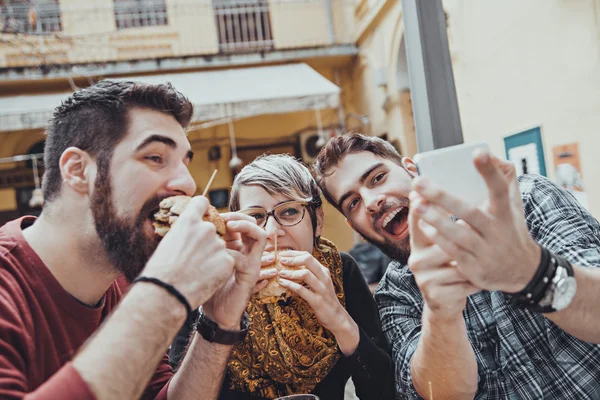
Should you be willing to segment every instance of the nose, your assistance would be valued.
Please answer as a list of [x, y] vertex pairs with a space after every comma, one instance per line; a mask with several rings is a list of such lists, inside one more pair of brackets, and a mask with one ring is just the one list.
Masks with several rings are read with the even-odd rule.
[[380, 210], [383, 205], [385, 201], [385, 196], [382, 194], [366, 193], [361, 194], [368, 214], [375, 214]]
[[278, 237], [284, 236], [285, 232], [278, 223], [273, 216], [270, 216], [264, 228], [267, 233], [267, 239], [271, 241], [275, 241], [275, 234]]
[[184, 163], [181, 163], [173, 174], [169, 181], [168, 180], [167, 188], [169, 192], [175, 192], [184, 194], [188, 196], [193, 196], [195, 193], [197, 188], [196, 184], [187, 167]]

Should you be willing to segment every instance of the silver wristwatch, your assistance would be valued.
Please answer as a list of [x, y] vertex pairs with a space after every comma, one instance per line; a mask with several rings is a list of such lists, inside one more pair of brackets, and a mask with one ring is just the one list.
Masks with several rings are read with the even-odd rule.
[[[573, 299], [576, 293], [577, 287], [576, 281], [573, 275], [573, 270], [569, 271], [565, 266], [557, 265], [554, 277], [546, 292], [539, 305], [543, 307], [551, 307], [554, 311], [559, 311], [569, 306]], [[551, 260], [555, 263], [555, 259]]]

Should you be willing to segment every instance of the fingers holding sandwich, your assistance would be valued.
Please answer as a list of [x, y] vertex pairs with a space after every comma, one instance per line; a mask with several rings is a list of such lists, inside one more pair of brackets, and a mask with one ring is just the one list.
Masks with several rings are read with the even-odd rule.
[[278, 270], [272, 267], [270, 268], [264, 268], [273, 264], [275, 257], [272, 253], [263, 253], [261, 260], [261, 269], [258, 280], [254, 288], [253, 293], [255, 295], [267, 287], [269, 281], [276, 278], [278, 274]]
[[[292, 251], [285, 251], [280, 253], [281, 263], [284, 267], [279, 273], [279, 281], [282, 286], [292, 291], [305, 300], [312, 309], [320, 323], [335, 334], [347, 326], [355, 326], [355, 322], [343, 323], [352, 319], [338, 300], [329, 270], [324, 266], [308, 252]], [[293, 269], [302, 265], [306, 267], [301, 269]]]
[[163, 237], [170, 231], [171, 227], [182, 214], [189, 208], [190, 203], [194, 204], [186, 214], [201, 215], [205, 221], [212, 222], [215, 227], [217, 233], [222, 237], [226, 234], [226, 228], [225, 223], [220, 216], [218, 210], [209, 204], [208, 200], [202, 196], [191, 197], [182, 195], [169, 197], [164, 199], [160, 202], [158, 211], [153, 216], [153, 223], [156, 234]]

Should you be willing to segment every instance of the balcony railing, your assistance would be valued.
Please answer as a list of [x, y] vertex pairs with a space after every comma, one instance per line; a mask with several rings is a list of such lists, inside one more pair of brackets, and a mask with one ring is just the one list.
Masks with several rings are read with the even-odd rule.
[[0, 32], [10, 34], [38, 34], [38, 35], [61, 31], [61, 15], [58, 0], [43, 0], [39, 1], [29, 0], [0, 0]]
[[220, 52], [227, 52], [267, 50], [273, 48], [274, 42], [272, 37], [270, 21], [268, 0], [213, 0], [214, 13], [216, 21]]
[[168, 23], [168, 15], [167, 11], [166, 0], [114, 0], [114, 13], [116, 28], [120, 30], [125, 29], [132, 28], [167, 25]]

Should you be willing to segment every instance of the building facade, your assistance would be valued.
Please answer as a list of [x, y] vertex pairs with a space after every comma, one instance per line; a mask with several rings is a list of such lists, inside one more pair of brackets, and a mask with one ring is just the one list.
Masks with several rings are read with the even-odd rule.
[[[95, 0], [84, 2], [73, 0], [0, 0], [0, 162], [0, 224], [23, 214], [37, 214], [41, 208], [29, 205], [36, 184], [35, 171], [41, 177], [44, 163], [38, 160], [36, 169], [31, 159], [17, 156], [43, 153], [44, 127], [54, 107], [73, 91], [104, 78], [163, 82], [170, 81], [193, 101], [197, 110], [188, 136], [196, 155], [190, 168], [200, 194], [214, 169], [220, 170], [211, 187], [211, 201], [224, 207], [235, 172], [228, 166], [236, 153], [245, 164], [264, 152], [293, 154], [309, 163], [315, 154], [315, 141], [337, 133], [346, 125], [362, 126], [351, 101], [352, 69], [357, 52], [354, 42], [354, 4], [345, 0]], [[352, 233], [337, 212], [327, 206], [325, 235], [347, 250], [353, 245]]]
[[[60, 96], [103, 78], [129, 78], [181, 82], [180, 89], [193, 99], [199, 111], [188, 136], [198, 157], [190, 167], [200, 191], [214, 169], [220, 169], [214, 187], [216, 202], [225, 198], [234, 175], [230, 168], [233, 135], [238, 156], [246, 163], [262, 152], [289, 152], [310, 163], [318, 138], [339, 133], [341, 129], [358, 128], [369, 134], [387, 137], [406, 155], [413, 156], [417, 150], [405, 49], [402, 0], [91, 0], [84, 3], [73, 0], [0, 0], [0, 159], [43, 151], [43, 126], [51, 106]], [[600, 165], [594, 161], [600, 124], [600, 62], [600, 0], [563, 1], [559, 0], [502, 1], [444, 0], [448, 37], [465, 142], [486, 140], [495, 154], [512, 158], [522, 171], [543, 173], [553, 180], [561, 180], [564, 160], [574, 163], [584, 196], [578, 196], [596, 217], [600, 215]], [[35, 180], [31, 161], [0, 162], [0, 221], [32, 211], [27, 205]], [[325, 234], [347, 251], [353, 244], [352, 234], [338, 213], [327, 207]], [[220, 87], [205, 90], [209, 82], [218, 82]]]
[[[482, 140], [488, 142], [493, 152], [514, 161], [519, 171], [542, 173], [559, 183], [566, 162], [576, 170], [584, 186], [574, 193], [596, 217], [600, 216], [600, 164], [595, 160], [600, 143], [600, 65], [599, 61], [600, 37], [600, 0], [567, 1], [553, 0], [506, 1], [442, 0], [446, 16], [448, 37], [464, 139], [469, 142]], [[356, 111], [370, 116], [373, 134], [389, 133], [400, 140], [403, 152], [410, 156], [417, 152], [412, 120], [404, 44], [401, 1], [363, 0], [357, 7], [357, 46], [359, 50], [358, 64], [355, 69]]]

